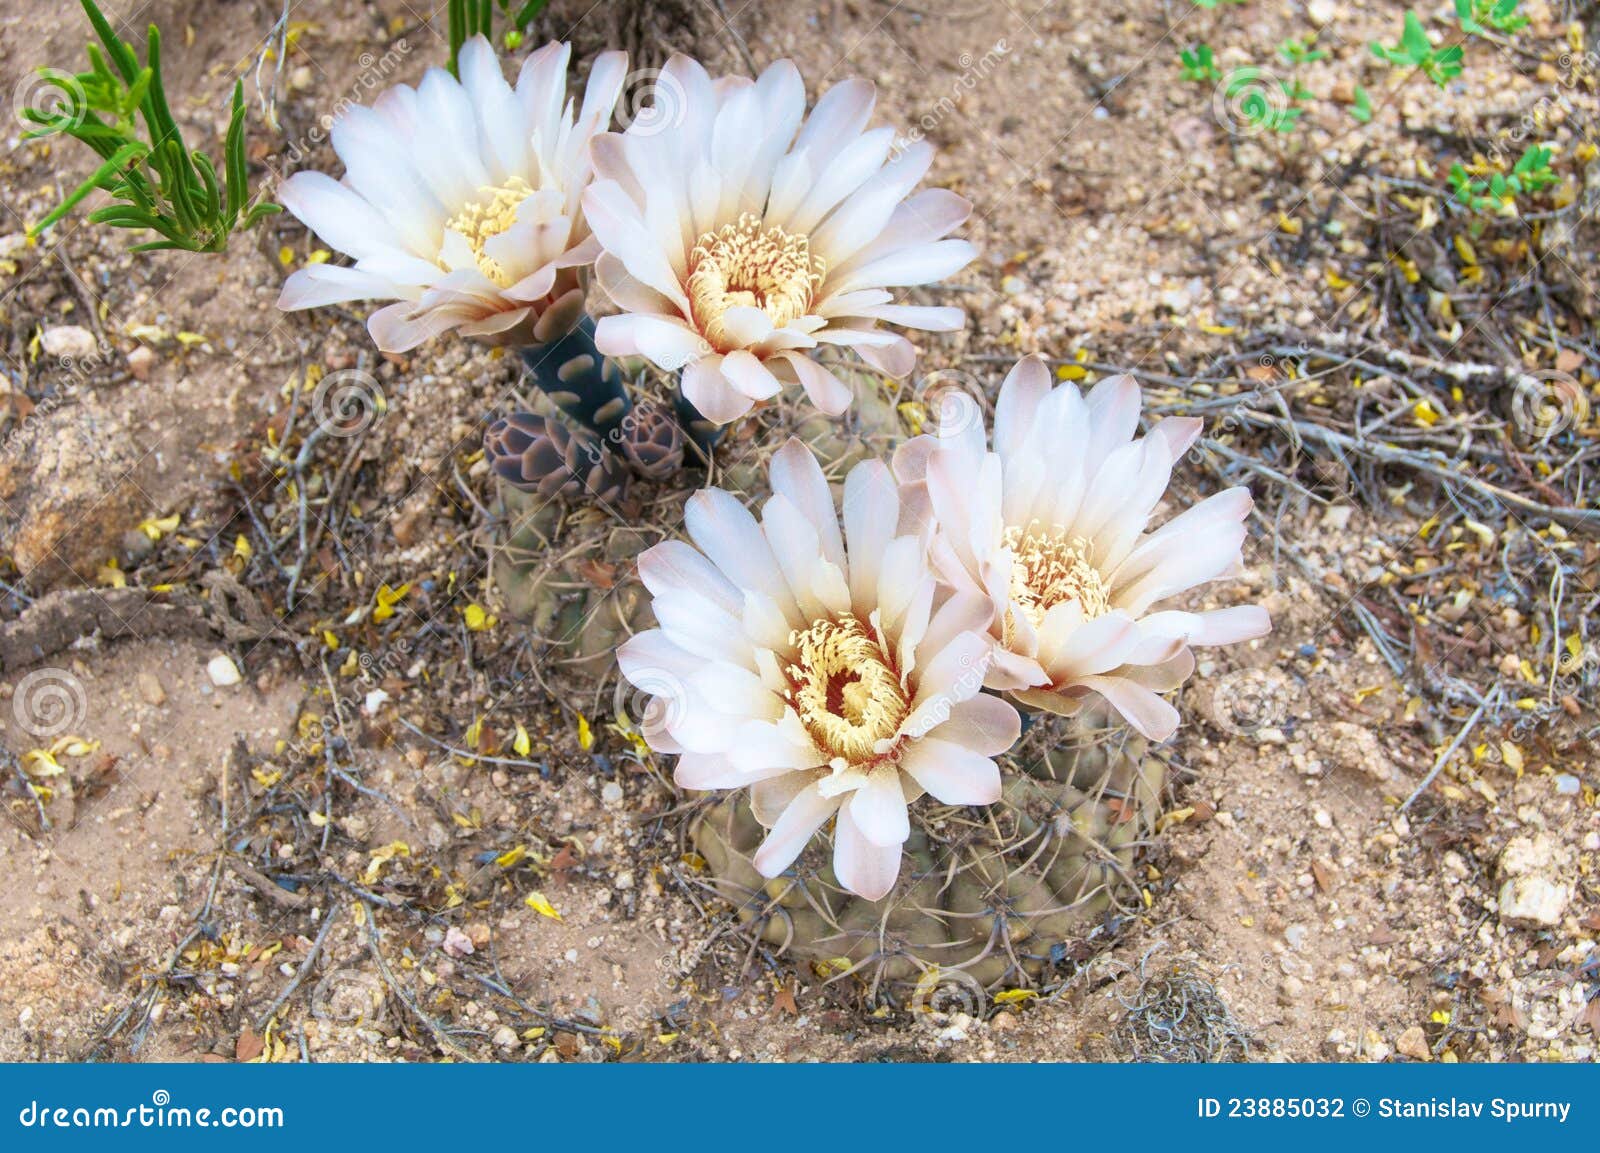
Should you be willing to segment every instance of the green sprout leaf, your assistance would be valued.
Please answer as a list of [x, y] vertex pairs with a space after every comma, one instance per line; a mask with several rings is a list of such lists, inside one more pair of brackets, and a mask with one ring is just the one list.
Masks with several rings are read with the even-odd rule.
[[90, 214], [90, 223], [156, 232], [162, 239], [133, 246], [132, 250], [173, 249], [201, 252], [223, 252], [231, 233], [281, 209], [265, 200], [246, 210], [250, 197], [245, 146], [243, 83], [235, 83], [220, 175], [210, 156], [187, 148], [167, 102], [162, 75], [160, 28], [149, 25], [145, 64], [141, 65], [131, 45], [119, 39], [93, 0], [80, 0], [101, 45], [88, 44], [89, 71], [74, 76], [43, 69], [44, 78], [59, 91], [59, 103], [50, 109], [27, 107], [21, 115], [31, 126], [23, 135], [30, 140], [63, 134], [79, 141], [101, 156], [102, 164], [39, 223], [28, 230], [33, 237], [60, 221], [96, 189], [106, 192], [114, 202]]
[[1200, 43], [1191, 48], [1182, 50], [1179, 55], [1183, 78], [1188, 81], [1215, 83], [1222, 78], [1214, 59], [1213, 51], [1208, 44]]
[[1364, 124], [1371, 122], [1373, 111], [1367, 91], [1362, 86], [1356, 86], [1354, 90], [1354, 100], [1351, 110], [1351, 116], [1358, 122]]
[[1278, 45], [1277, 52], [1284, 61], [1292, 66], [1307, 64], [1328, 58], [1326, 52], [1314, 49], [1317, 34], [1313, 33], [1301, 39], [1287, 39]]
[[1491, 31], [1512, 35], [1530, 22], [1527, 16], [1519, 14], [1520, 0], [1456, 0], [1454, 5], [1460, 27], [1468, 34], [1487, 38]]

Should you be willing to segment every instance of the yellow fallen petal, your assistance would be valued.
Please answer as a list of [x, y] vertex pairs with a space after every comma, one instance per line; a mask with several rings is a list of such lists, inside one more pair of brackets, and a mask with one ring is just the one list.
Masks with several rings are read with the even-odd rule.
[[541, 892], [533, 891], [525, 899], [525, 903], [541, 915], [559, 922], [563, 920], [562, 916]]

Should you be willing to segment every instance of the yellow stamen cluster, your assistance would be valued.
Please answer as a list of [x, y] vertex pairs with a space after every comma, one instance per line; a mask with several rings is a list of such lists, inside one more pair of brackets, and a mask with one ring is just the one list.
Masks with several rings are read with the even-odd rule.
[[724, 329], [723, 318], [728, 309], [739, 305], [764, 310], [775, 327], [782, 327], [807, 314], [823, 277], [823, 263], [811, 256], [807, 236], [791, 234], [776, 226], [763, 229], [760, 218], [746, 213], [737, 222], [701, 235], [691, 251], [687, 267], [687, 285], [694, 321], [707, 342], [720, 351], [730, 351], [737, 346]]
[[1094, 619], [1110, 609], [1110, 591], [1098, 569], [1092, 564], [1090, 543], [1079, 537], [1069, 537], [1059, 525], [1046, 530], [1036, 520], [1025, 527], [1009, 526], [1003, 534], [1002, 543], [1012, 552], [1011, 599], [1013, 609], [1020, 609], [1036, 627], [1052, 607], [1071, 601], [1078, 601], [1086, 619]]
[[517, 209], [535, 191], [521, 176], [514, 176], [504, 185], [485, 187], [479, 200], [466, 205], [458, 214], [446, 222], [446, 227], [462, 234], [472, 247], [479, 270], [490, 280], [502, 289], [513, 284], [512, 277], [497, 261], [485, 254], [484, 247], [488, 240], [506, 231], [516, 222]]
[[790, 635], [797, 652], [797, 660], [786, 669], [791, 685], [788, 697], [816, 745], [833, 761], [856, 765], [874, 760], [878, 742], [895, 735], [909, 710], [908, 698], [889, 657], [865, 625], [847, 612], [834, 619], [822, 619]]

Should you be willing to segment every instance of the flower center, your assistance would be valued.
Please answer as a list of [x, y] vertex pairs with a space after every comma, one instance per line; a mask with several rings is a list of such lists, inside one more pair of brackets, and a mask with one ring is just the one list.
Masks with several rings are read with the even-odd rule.
[[808, 238], [802, 234], [791, 234], [776, 226], [764, 229], [758, 216], [743, 214], [737, 222], [699, 236], [688, 260], [688, 292], [695, 322], [707, 341], [721, 352], [740, 346], [727, 335], [722, 319], [729, 308], [742, 306], [762, 309], [776, 327], [782, 327], [807, 314], [823, 275], [823, 261], [810, 255]]
[[1060, 525], [1046, 530], [1035, 520], [1025, 527], [1008, 526], [1002, 537], [1002, 544], [1012, 552], [1011, 601], [1038, 627], [1051, 607], [1071, 601], [1078, 601], [1086, 619], [1093, 619], [1110, 610], [1110, 595], [1103, 578], [1090, 559], [1090, 544], [1081, 537], [1068, 537]]
[[791, 687], [787, 695], [815, 743], [833, 761], [853, 765], [876, 759], [878, 742], [894, 736], [909, 712], [908, 698], [888, 655], [866, 626], [847, 612], [834, 619], [817, 620], [804, 630], [796, 630], [789, 638], [798, 651], [797, 661], [787, 669]]
[[479, 199], [466, 205], [458, 214], [447, 221], [445, 226], [463, 235], [472, 248], [479, 270], [491, 281], [501, 288], [510, 287], [512, 278], [498, 261], [485, 254], [484, 247], [487, 241], [515, 225], [517, 208], [536, 191], [520, 176], [514, 176], [502, 186], [485, 186]]

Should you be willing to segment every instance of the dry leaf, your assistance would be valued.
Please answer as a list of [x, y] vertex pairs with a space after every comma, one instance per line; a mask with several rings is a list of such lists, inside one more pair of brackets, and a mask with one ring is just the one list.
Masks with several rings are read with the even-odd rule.
[[249, 1062], [261, 1055], [265, 1047], [263, 1039], [255, 1033], [250, 1026], [246, 1025], [242, 1030], [237, 1040], [235, 1055], [237, 1062]]

